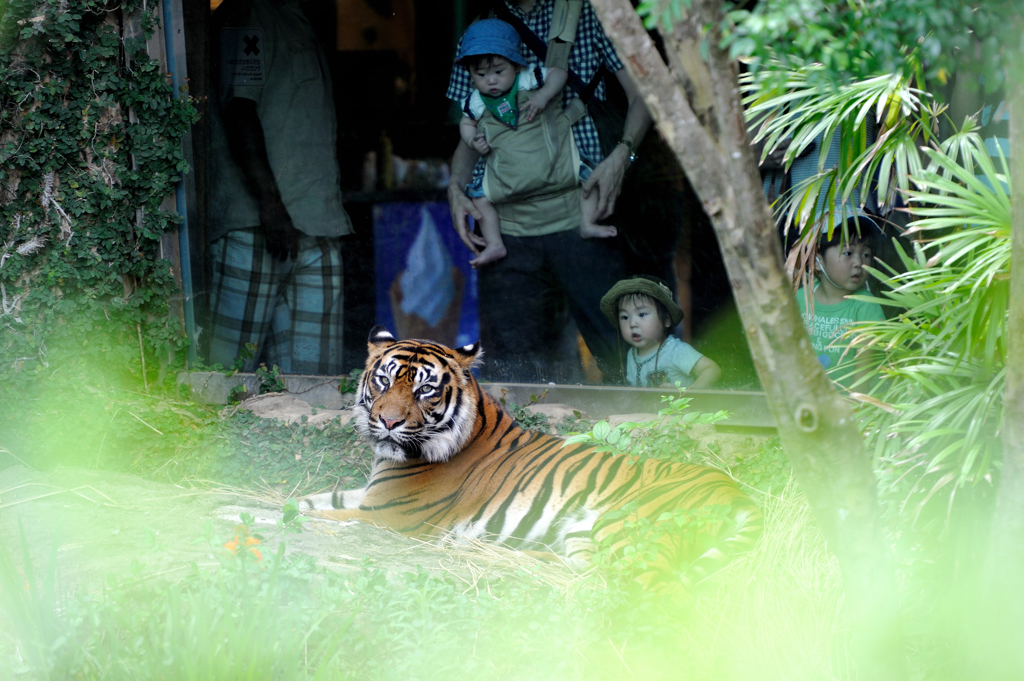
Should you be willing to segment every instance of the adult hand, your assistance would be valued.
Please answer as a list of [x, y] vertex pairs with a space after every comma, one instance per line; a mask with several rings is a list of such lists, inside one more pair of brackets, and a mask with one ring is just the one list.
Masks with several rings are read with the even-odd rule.
[[449, 205], [453, 224], [460, 238], [474, 255], [479, 255], [482, 248], [486, 247], [487, 243], [482, 237], [470, 231], [467, 216], [471, 215], [478, 221], [483, 218], [481, 213], [462, 189], [454, 184], [450, 184], [448, 190]]
[[275, 259], [282, 262], [289, 259], [296, 260], [298, 253], [299, 232], [295, 228], [283, 203], [278, 197], [262, 200], [259, 207], [260, 221], [264, 236], [267, 252]]
[[614, 210], [616, 201], [622, 189], [623, 178], [629, 163], [629, 149], [623, 144], [618, 144], [609, 156], [594, 169], [586, 183], [582, 187], [583, 195], [588, 198], [592, 191], [598, 191], [598, 199], [595, 219], [599, 220], [608, 217]]

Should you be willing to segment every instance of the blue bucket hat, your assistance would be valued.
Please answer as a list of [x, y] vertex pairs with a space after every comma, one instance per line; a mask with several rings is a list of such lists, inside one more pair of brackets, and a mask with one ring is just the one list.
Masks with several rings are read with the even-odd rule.
[[456, 63], [460, 64], [468, 57], [491, 54], [501, 56], [518, 65], [526, 66], [527, 64], [521, 53], [521, 39], [515, 28], [506, 22], [498, 19], [483, 19], [470, 25], [463, 36]]

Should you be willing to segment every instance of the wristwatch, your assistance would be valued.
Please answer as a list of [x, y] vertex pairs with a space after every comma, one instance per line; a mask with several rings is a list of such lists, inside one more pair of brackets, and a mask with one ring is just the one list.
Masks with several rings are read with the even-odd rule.
[[617, 144], [625, 145], [629, 152], [629, 160], [630, 164], [635, 163], [638, 157], [635, 149], [633, 141], [627, 137], [623, 137], [625, 138], [620, 139]]

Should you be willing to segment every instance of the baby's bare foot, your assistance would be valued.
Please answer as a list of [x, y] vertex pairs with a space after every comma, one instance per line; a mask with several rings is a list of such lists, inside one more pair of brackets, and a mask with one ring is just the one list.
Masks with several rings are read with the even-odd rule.
[[473, 268], [477, 268], [485, 264], [502, 259], [507, 255], [507, 251], [503, 244], [488, 245], [476, 258], [470, 260], [470, 264]]
[[613, 226], [607, 226], [595, 224], [582, 224], [580, 228], [580, 236], [585, 239], [590, 238], [609, 238], [617, 235], [617, 228]]

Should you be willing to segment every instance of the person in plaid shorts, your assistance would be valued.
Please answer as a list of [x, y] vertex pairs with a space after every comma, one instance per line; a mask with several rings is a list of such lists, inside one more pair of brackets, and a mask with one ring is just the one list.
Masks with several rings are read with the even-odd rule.
[[[588, 347], [593, 354], [607, 384], [622, 381], [616, 333], [607, 327], [600, 309], [601, 296], [627, 274], [619, 238], [580, 240], [573, 225], [555, 233], [546, 233], [544, 212], [536, 214], [538, 235], [518, 236], [502, 234], [508, 256], [479, 268], [478, 287], [482, 344], [488, 351], [487, 378], [497, 381], [543, 382], [565, 379], [566, 369], [558, 364], [558, 348], [564, 325], [552, 311], [567, 307]], [[633, 82], [615, 52], [591, 6], [584, 1], [568, 60], [568, 69], [588, 84], [602, 65], [617, 78], [627, 96], [628, 108], [620, 142], [605, 159], [595, 124], [588, 114], [571, 128], [578, 149], [595, 167], [583, 188], [584, 193], [598, 192], [597, 220], [611, 215], [634, 151], [652, 122]], [[478, 220], [482, 217], [463, 188], [485, 168], [478, 152], [460, 139], [453, 156], [448, 196], [453, 223], [462, 241], [476, 254], [486, 243], [469, 229], [468, 215]], [[499, 0], [514, 18], [543, 40], [548, 37], [557, 0]], [[459, 104], [471, 93], [472, 84], [466, 68], [454, 65], [446, 96]], [[541, 64], [540, 58], [524, 44], [522, 55], [529, 65]], [[563, 108], [580, 95], [568, 85], [562, 95]], [[597, 100], [606, 97], [603, 81], [593, 91]]]
[[220, 47], [217, 101], [211, 108], [209, 255], [212, 264], [211, 309], [212, 324], [207, 363], [231, 366], [239, 356], [248, 356], [241, 369], [252, 372], [259, 364], [276, 365], [285, 373], [342, 374], [343, 271], [340, 236], [352, 232], [350, 220], [342, 205], [339, 166], [336, 157], [336, 119], [327, 61], [299, 4], [271, 0], [226, 0], [213, 15]]

